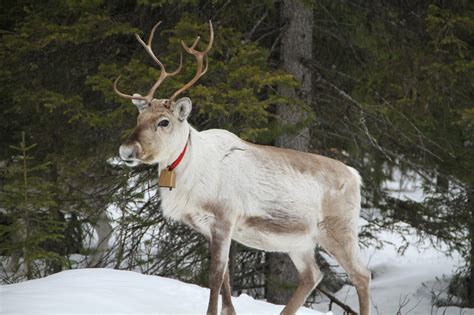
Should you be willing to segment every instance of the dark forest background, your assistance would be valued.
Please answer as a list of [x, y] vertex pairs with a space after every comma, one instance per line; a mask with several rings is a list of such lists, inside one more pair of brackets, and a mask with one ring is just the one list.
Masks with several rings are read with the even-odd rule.
[[[181, 38], [190, 44], [197, 34], [208, 40], [208, 19], [213, 21], [216, 37], [209, 58], [209, 72], [186, 94], [194, 101], [191, 123], [200, 130], [223, 127], [252, 142], [290, 147], [336, 158], [358, 169], [364, 179], [361, 246], [383, 246], [383, 241], [373, 235], [386, 228], [403, 234], [412, 232], [448, 253], [458, 251], [465, 261], [446, 290], [462, 304], [474, 308], [474, 2], [466, 0], [438, 1], [287, 0], [275, 1], [72, 0], [0, 1], [0, 273], [3, 284], [41, 277], [69, 268], [102, 267], [135, 270], [207, 285], [208, 251], [205, 239], [185, 226], [162, 218], [156, 187], [156, 170], [147, 166], [131, 170], [117, 162], [118, 147], [135, 126], [136, 107], [113, 94], [112, 81], [121, 74], [120, 90], [145, 94], [159, 75], [159, 70], [132, 35], [137, 33], [145, 37], [156, 22], [162, 19], [153, 46], [169, 70], [177, 68]], [[232, 244], [230, 271], [234, 293], [243, 292], [278, 303], [290, 291], [291, 265], [281, 257]], [[387, 181], [401, 178], [423, 184], [424, 198], [420, 201], [394, 197], [386, 188]], [[156, 97], [167, 97], [194, 75], [194, 58], [185, 55], [183, 73], [166, 81]], [[321, 286], [328, 291], [336, 291], [347, 278], [333, 272]], [[322, 254], [315, 254], [328, 275], [331, 271]], [[300, 49], [290, 49], [295, 39]]]

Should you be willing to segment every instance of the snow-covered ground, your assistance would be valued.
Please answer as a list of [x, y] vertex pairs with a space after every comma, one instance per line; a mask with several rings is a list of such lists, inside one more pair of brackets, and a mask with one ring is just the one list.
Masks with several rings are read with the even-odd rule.
[[[170, 279], [154, 276], [148, 276], [133, 272], [108, 269], [79, 269], [66, 271], [45, 278], [8, 285], [0, 286], [0, 314], [4, 315], [17, 313], [30, 314], [82, 314], [86, 313], [105, 314], [125, 313], [130, 314], [205, 314], [209, 293], [208, 289]], [[444, 275], [451, 275], [457, 264], [457, 257], [447, 257], [433, 249], [426, 249], [420, 252], [413, 248], [408, 248], [403, 256], [398, 253], [395, 246], [387, 246], [381, 250], [369, 249], [362, 252], [363, 258], [372, 271], [374, 276], [371, 286], [373, 314], [390, 315], [402, 314], [423, 315], [438, 314], [455, 315], [474, 315], [474, 309], [460, 309], [455, 307], [436, 309], [431, 306], [431, 291], [443, 288], [447, 284], [439, 280]], [[245, 294], [233, 299], [237, 314], [278, 314], [284, 307], [256, 300]], [[357, 310], [358, 304], [354, 287], [346, 286], [337, 293], [337, 297]], [[328, 303], [321, 303], [315, 306], [318, 311], [302, 308], [297, 314], [326, 314]], [[400, 244], [400, 240], [394, 235], [384, 231], [384, 238], [396, 244]], [[342, 314], [342, 310], [334, 305], [333, 310], [335, 315]]]
[[[383, 248], [376, 248], [372, 247], [361, 251], [361, 257], [372, 273], [373, 279], [371, 283], [371, 301], [373, 314], [388, 315], [474, 315], [474, 309], [463, 309], [456, 307], [445, 307], [437, 308], [433, 306], [432, 299], [434, 295], [443, 296], [447, 290], [448, 280], [463, 262], [455, 252], [449, 257], [437, 250], [428, 241], [422, 242], [416, 235], [416, 230], [404, 224], [406, 232], [403, 239], [399, 234], [389, 231], [379, 231], [375, 237], [386, 244]], [[405, 200], [421, 201], [426, 197], [422, 187], [422, 180], [414, 173], [402, 175], [400, 171], [395, 169], [392, 175], [393, 180], [385, 182], [384, 189], [393, 197]], [[356, 291], [354, 287], [347, 285], [337, 292], [336, 297], [351, 306], [354, 310], [358, 310], [358, 301]], [[343, 310], [334, 305], [333, 311], [335, 315], [343, 314]], [[313, 307], [320, 310], [327, 310], [325, 303], [321, 303]], [[413, 245], [403, 249], [403, 254], [399, 250], [405, 242]], [[327, 257], [333, 264], [338, 265], [335, 261]], [[442, 247], [442, 243], [438, 247]]]
[[[117, 313], [142, 314], [146, 313], [165, 314], [205, 314], [208, 298], [209, 290], [195, 285], [187, 284], [175, 280], [153, 276], [147, 276], [132, 272], [107, 269], [81, 269], [62, 272], [45, 278], [9, 285], [0, 286], [0, 314], [22, 313], [27, 314], [68, 314], [91, 313], [110, 314]], [[400, 314], [423, 315], [439, 314], [452, 315], [474, 315], [474, 309], [460, 309], [456, 307], [442, 308], [432, 308], [432, 292], [443, 291], [447, 285], [442, 276], [451, 276], [460, 262], [458, 256], [447, 257], [427, 244], [418, 246], [425, 249], [418, 250], [414, 247], [408, 247], [402, 256], [397, 250], [402, 241], [399, 236], [384, 230], [377, 237], [393, 244], [380, 249], [371, 248], [362, 250], [362, 257], [373, 273], [373, 280], [371, 286], [373, 314], [390, 315]], [[245, 294], [233, 299], [238, 314], [278, 314], [283, 307], [255, 300]], [[355, 289], [351, 286], [346, 286], [335, 295], [357, 311], [358, 303]], [[323, 302], [314, 306], [319, 312], [302, 308], [297, 314], [325, 314], [328, 304]], [[335, 315], [342, 314], [342, 310], [334, 305], [333, 310]], [[415, 235], [404, 235], [413, 243], [416, 239]]]
[[[78, 269], [61, 272], [44, 278], [8, 285], [0, 286], [0, 314], [4, 315], [21, 313], [26, 314], [83, 314], [87, 313], [108, 314], [205, 314], [209, 295], [209, 289], [171, 279], [155, 276], [148, 276], [133, 272], [108, 269]], [[242, 295], [232, 300], [238, 314], [271, 315], [278, 314], [284, 307], [256, 300], [246, 295]], [[332, 313], [322, 313], [302, 307], [297, 314], [319, 315]]]
[[[372, 304], [372, 314], [391, 315], [401, 314], [420, 315], [442, 314], [447, 315], [474, 315], [474, 309], [462, 309], [455, 307], [432, 308], [432, 295], [446, 290], [447, 284], [443, 276], [450, 277], [461, 262], [458, 256], [448, 257], [427, 244], [420, 244], [420, 248], [426, 247], [419, 250], [414, 247], [408, 247], [402, 256], [397, 250], [402, 241], [399, 236], [386, 231], [380, 233], [379, 238], [392, 243], [393, 245], [385, 245], [383, 249], [370, 248], [362, 251], [362, 258], [373, 274], [373, 279], [371, 284]], [[335, 296], [357, 310], [358, 304], [355, 288], [351, 286], [344, 286]], [[334, 307], [333, 311], [335, 315], [344, 314], [340, 308]], [[323, 304], [315, 307], [323, 310], [327, 309]], [[415, 236], [405, 235], [409, 239], [415, 240]]]
[[[45, 278], [9, 285], [0, 286], [0, 314], [82, 314], [86, 313], [105, 314], [125, 313], [130, 314], [205, 314], [209, 293], [208, 289], [170, 279], [154, 276], [147, 276], [132, 272], [107, 269], [81, 269], [62, 272]], [[389, 231], [378, 232], [377, 238], [387, 243], [383, 248], [369, 248], [361, 251], [362, 257], [374, 276], [371, 284], [372, 304], [373, 315], [432, 315], [436, 314], [451, 315], [474, 315], [474, 309], [461, 309], [454, 307], [436, 309], [432, 307], [432, 295], [446, 290], [447, 282], [442, 276], [450, 277], [461, 262], [457, 256], [447, 257], [428, 244], [418, 243], [416, 247], [407, 247], [402, 256], [397, 249], [404, 243], [400, 236]], [[411, 180], [402, 181], [400, 174], [395, 174], [393, 181], [387, 183], [386, 188], [394, 197], [420, 201], [423, 197], [420, 180], [415, 177]], [[256, 300], [246, 295], [232, 299], [238, 314], [278, 314], [284, 307]], [[357, 311], [358, 305], [356, 292], [352, 286], [345, 286], [335, 295]], [[301, 308], [298, 314], [327, 314], [328, 302], [313, 305], [318, 311]], [[406, 240], [413, 245], [418, 241], [414, 229], [407, 228]], [[332, 309], [335, 315], [344, 314], [335, 304]]]

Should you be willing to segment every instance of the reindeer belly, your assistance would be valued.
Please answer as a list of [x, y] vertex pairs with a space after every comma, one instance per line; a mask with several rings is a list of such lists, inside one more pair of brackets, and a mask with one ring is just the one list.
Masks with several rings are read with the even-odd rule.
[[289, 220], [283, 221], [260, 217], [249, 217], [242, 220], [237, 227], [232, 238], [238, 242], [250, 247], [262, 250], [269, 251], [286, 252], [307, 250], [315, 247], [316, 231], [310, 222], [300, 222]]
[[238, 242], [249, 247], [266, 251], [282, 252], [299, 251], [304, 251], [315, 247], [315, 243], [314, 238], [309, 235], [286, 235], [263, 232], [253, 229], [245, 229], [234, 233], [233, 239]]

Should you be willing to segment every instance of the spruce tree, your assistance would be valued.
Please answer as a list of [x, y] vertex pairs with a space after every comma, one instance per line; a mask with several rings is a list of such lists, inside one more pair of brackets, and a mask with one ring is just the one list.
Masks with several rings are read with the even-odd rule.
[[58, 253], [47, 248], [47, 243], [64, 240], [64, 223], [58, 219], [55, 212], [56, 204], [54, 200], [55, 189], [52, 182], [46, 180], [44, 175], [48, 170], [50, 163], [38, 163], [33, 156], [37, 144], [27, 145], [25, 134], [22, 131], [20, 145], [10, 147], [16, 154], [1, 170], [3, 176], [7, 182], [0, 192], [0, 203], [3, 209], [3, 218], [8, 224], [0, 224], [0, 251], [11, 257], [8, 268], [7, 277], [15, 277], [19, 270], [19, 276], [23, 275], [28, 279], [40, 277], [53, 265], [63, 264], [63, 257]]

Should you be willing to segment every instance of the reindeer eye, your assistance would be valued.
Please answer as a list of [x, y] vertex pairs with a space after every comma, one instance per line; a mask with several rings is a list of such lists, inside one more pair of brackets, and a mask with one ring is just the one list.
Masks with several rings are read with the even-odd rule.
[[169, 120], [165, 119], [164, 119], [160, 121], [159, 121], [156, 126], [159, 127], [165, 127], [169, 125]]

